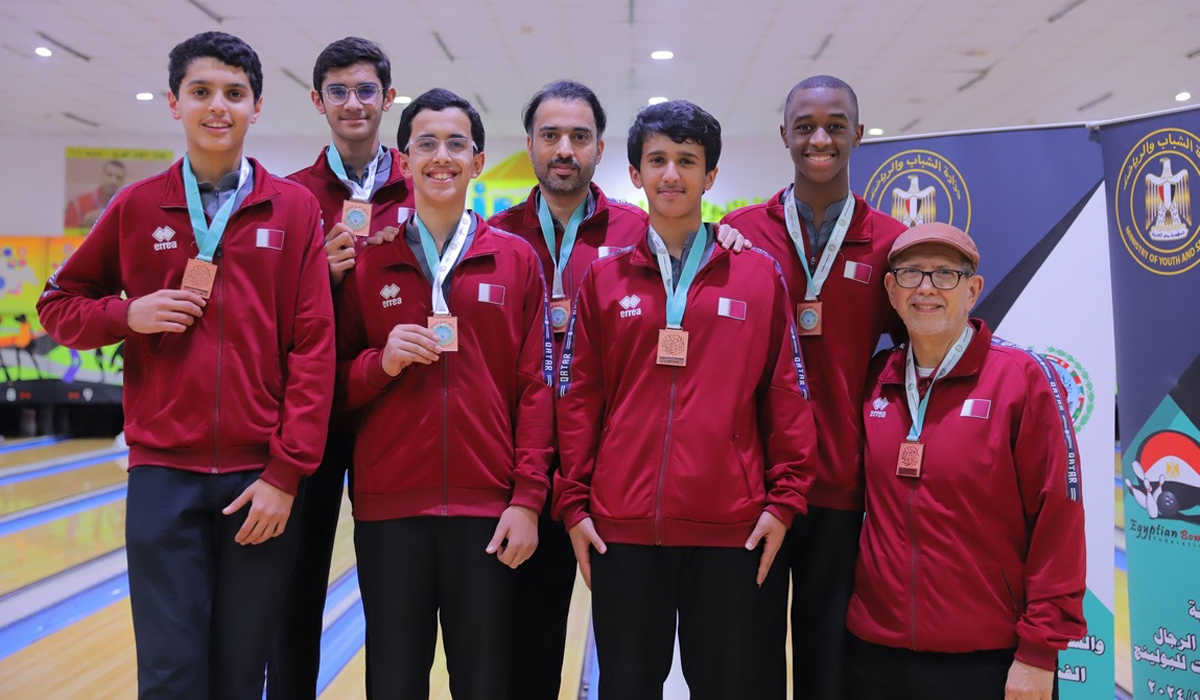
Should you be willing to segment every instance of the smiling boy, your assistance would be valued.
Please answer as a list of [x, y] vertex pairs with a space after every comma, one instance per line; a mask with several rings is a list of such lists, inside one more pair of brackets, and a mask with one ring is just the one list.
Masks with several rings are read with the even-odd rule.
[[[398, 150], [381, 147], [378, 129], [384, 113], [392, 107], [396, 90], [391, 84], [391, 60], [376, 43], [357, 37], [347, 37], [329, 44], [318, 57], [313, 68], [312, 103], [330, 127], [331, 144], [322, 149], [313, 164], [287, 177], [311, 191], [321, 205], [329, 276], [335, 292], [370, 236], [391, 237], [409, 213], [413, 200], [411, 183], [404, 175]], [[296, 560], [287, 594], [286, 611], [269, 665], [268, 700], [296, 700], [316, 698], [324, 608], [344, 484], [353, 456], [353, 417], [334, 410], [329, 427], [329, 437], [321, 465], [305, 483], [296, 525], [299, 539]], [[360, 231], [352, 230], [343, 219], [348, 206], [355, 206], [363, 217]]]
[[368, 635], [372, 691], [382, 697], [429, 698], [429, 673], [435, 651], [439, 612], [453, 696], [457, 699], [495, 700], [507, 687], [512, 646], [510, 632], [516, 569], [537, 547], [537, 520], [546, 498], [553, 437], [551, 375], [552, 352], [545, 286], [535, 251], [521, 239], [494, 228], [466, 206], [469, 184], [484, 168], [484, 128], [475, 108], [447, 89], [434, 89], [415, 99], [402, 114], [397, 136], [404, 169], [413, 179], [416, 213], [404, 223], [402, 238], [363, 249], [338, 298], [339, 405], [360, 412], [354, 456], [355, 545]]
[[627, 144], [632, 181], [645, 191], [650, 208], [648, 228], [634, 246], [593, 263], [579, 285], [560, 366], [557, 412], [561, 469], [555, 477], [554, 513], [567, 526], [580, 568], [593, 593], [593, 621], [600, 668], [602, 700], [658, 698], [671, 666], [677, 619], [684, 674], [694, 698], [764, 698], [758, 641], [761, 607], [772, 601], [759, 591], [793, 517], [805, 510], [815, 436], [805, 392], [804, 373], [783, 282], [773, 259], [753, 249], [737, 256], [715, 244], [714, 227], [701, 221], [702, 196], [714, 183], [721, 146], [719, 123], [691, 102], [675, 101], [642, 109], [630, 131]]
[[332, 303], [321, 244], [318, 203], [302, 187], [274, 177], [243, 153], [244, 137], [261, 109], [262, 75], [258, 55], [238, 37], [209, 31], [182, 42], [170, 52], [168, 104], [188, 140], [186, 157], [167, 171], [120, 191], [76, 253], [49, 281], [37, 307], [43, 324], [58, 343], [85, 350], [126, 342], [125, 433], [130, 448], [126, 540], [140, 698], [256, 699], [262, 696], [264, 666], [293, 552], [288, 520], [300, 478], [316, 469], [324, 444], [334, 372]]

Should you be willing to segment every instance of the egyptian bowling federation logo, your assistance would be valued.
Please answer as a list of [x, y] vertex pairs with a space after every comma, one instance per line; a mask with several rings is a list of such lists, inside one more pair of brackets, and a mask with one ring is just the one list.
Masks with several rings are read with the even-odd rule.
[[961, 173], [950, 160], [935, 152], [923, 149], [913, 149], [898, 153], [886, 160], [870, 178], [866, 187], [864, 197], [875, 209], [888, 212], [907, 227], [937, 221], [948, 223], [970, 234], [971, 200], [967, 184]]
[[[1127, 490], [1151, 519], [1174, 519], [1200, 524], [1200, 510], [1195, 510], [1200, 504], [1200, 445], [1188, 435], [1172, 430], [1162, 430], [1147, 437], [1139, 447], [1132, 465], [1134, 479], [1125, 478], [1124, 482]], [[1172, 534], [1171, 530], [1157, 529], [1153, 535]]]
[[1190, 194], [1190, 182], [1200, 170], [1200, 139], [1184, 129], [1164, 128], [1146, 135], [1129, 152], [1119, 171], [1114, 204], [1115, 220], [1124, 246], [1139, 265], [1155, 274], [1170, 275], [1183, 273], [1195, 267], [1200, 260], [1200, 219], [1193, 210]]

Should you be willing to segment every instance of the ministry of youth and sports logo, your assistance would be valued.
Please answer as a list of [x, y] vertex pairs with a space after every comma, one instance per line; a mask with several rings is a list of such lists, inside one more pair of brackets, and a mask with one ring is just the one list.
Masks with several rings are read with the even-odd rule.
[[911, 149], [896, 154], [885, 160], [870, 178], [864, 192], [864, 198], [875, 208], [889, 213], [907, 227], [937, 221], [950, 224], [970, 234], [972, 211], [970, 193], [966, 182], [961, 173], [951, 161], [940, 154], [926, 149]]
[[1146, 135], [1128, 153], [1118, 173], [1113, 211], [1122, 242], [1129, 253], [1142, 267], [1157, 274], [1168, 275], [1178, 274], [1191, 269], [1200, 261], [1200, 219], [1193, 210], [1190, 194], [1190, 180], [1194, 178], [1200, 166], [1200, 140], [1192, 133], [1180, 128], [1163, 128]]

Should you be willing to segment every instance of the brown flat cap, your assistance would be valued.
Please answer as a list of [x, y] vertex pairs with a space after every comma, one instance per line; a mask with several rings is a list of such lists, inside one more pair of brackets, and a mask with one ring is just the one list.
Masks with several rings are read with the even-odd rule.
[[918, 225], [907, 230], [896, 239], [888, 255], [888, 261], [890, 265], [900, 253], [914, 246], [924, 244], [938, 244], [946, 246], [962, 254], [973, 267], [978, 267], [980, 255], [975, 243], [966, 233], [951, 225], [939, 222], [932, 222]]

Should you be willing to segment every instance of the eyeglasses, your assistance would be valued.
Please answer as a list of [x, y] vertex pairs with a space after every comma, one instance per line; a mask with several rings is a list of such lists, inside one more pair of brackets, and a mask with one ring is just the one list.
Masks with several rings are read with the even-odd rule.
[[335, 105], [341, 105], [347, 102], [351, 90], [355, 93], [359, 102], [363, 104], [372, 103], [382, 89], [376, 83], [361, 83], [352, 90], [345, 85], [337, 84], [327, 86], [324, 90], [325, 97], [328, 102]]
[[422, 156], [430, 157], [435, 155], [444, 143], [447, 153], [451, 156], [459, 156], [464, 154], [469, 150], [475, 150], [475, 143], [470, 139], [463, 137], [453, 137], [443, 140], [428, 135], [411, 140], [408, 144], [408, 149]]
[[955, 289], [959, 284], [962, 278], [971, 276], [975, 273], [958, 270], [942, 268], [930, 271], [924, 271], [916, 268], [902, 267], [891, 271], [898, 285], [903, 288], [914, 289], [921, 286], [925, 277], [929, 277], [932, 284], [936, 289], [945, 290]]

